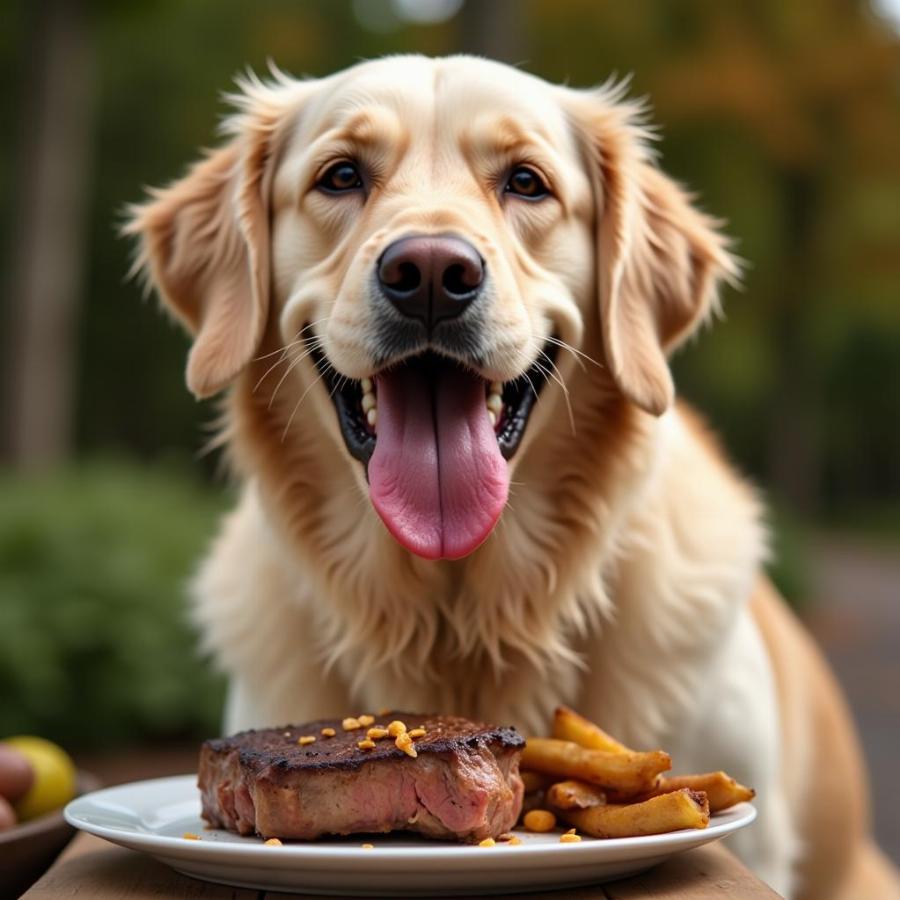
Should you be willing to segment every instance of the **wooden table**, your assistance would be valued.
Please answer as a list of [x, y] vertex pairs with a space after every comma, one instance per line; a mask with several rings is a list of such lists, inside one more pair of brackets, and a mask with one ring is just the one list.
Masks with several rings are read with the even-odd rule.
[[[88, 834], [79, 834], [50, 869], [24, 896], [25, 900], [46, 900], [77, 897], [86, 900], [158, 900], [162, 898], [217, 900], [288, 900], [299, 895], [226, 887], [196, 880], [178, 874], [147, 856], [115, 846]], [[633, 900], [651, 897], [672, 900], [705, 900], [734, 898], [761, 900], [779, 896], [755, 877], [719, 842], [680, 855], [645, 874], [602, 886], [570, 890], [513, 895], [510, 900]]]

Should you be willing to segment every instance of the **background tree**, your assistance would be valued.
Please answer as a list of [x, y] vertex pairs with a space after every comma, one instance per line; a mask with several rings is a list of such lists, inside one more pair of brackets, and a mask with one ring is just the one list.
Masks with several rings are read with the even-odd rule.
[[12, 207], [3, 364], [6, 393], [0, 449], [18, 467], [39, 467], [61, 462], [70, 452], [76, 395], [75, 360], [77, 355], [79, 302], [82, 293], [92, 129], [92, 36], [83, 5], [79, 0], [49, 0], [29, 6], [24, 27], [27, 69], [21, 84], [19, 144]]

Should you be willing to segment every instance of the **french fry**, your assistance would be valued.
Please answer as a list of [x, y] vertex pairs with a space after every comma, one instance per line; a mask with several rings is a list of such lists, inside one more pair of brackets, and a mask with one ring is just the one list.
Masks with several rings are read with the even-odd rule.
[[563, 779], [571, 778], [614, 789], [622, 794], [639, 794], [655, 790], [658, 775], [671, 767], [671, 760], [668, 754], [662, 751], [616, 753], [584, 748], [573, 742], [544, 738], [529, 738], [521, 758], [522, 768], [556, 776]]
[[552, 733], [552, 737], [556, 739], [571, 741], [583, 747], [613, 753], [624, 753], [633, 752], [626, 746], [618, 741], [595, 724], [568, 707], [560, 706], [555, 709]]
[[740, 802], [749, 801], [756, 795], [752, 788], [742, 785], [722, 770], [706, 774], [661, 777], [656, 788], [647, 794], [647, 798], [687, 788], [693, 791], [702, 791], [707, 795], [710, 812], [715, 813], [729, 808]]
[[585, 809], [555, 809], [561, 818], [585, 834], [599, 838], [614, 838], [660, 834], [687, 828], [707, 828], [709, 821], [709, 806], [705, 794], [684, 788], [673, 792], [660, 795], [639, 803], [598, 805]]
[[662, 751], [637, 752], [615, 739], [589, 720], [567, 707], [557, 707], [554, 716], [552, 738], [533, 738], [528, 740], [521, 762], [524, 769], [552, 777], [554, 783], [544, 786], [543, 801], [565, 821], [589, 835], [597, 837], [621, 837], [657, 834], [685, 828], [704, 828], [708, 826], [710, 812], [717, 812], [754, 797], [756, 792], [721, 771], [700, 774], [664, 777], [661, 773], [670, 767], [670, 757]]
[[519, 771], [524, 784], [524, 790], [526, 794], [547, 789], [553, 782], [553, 777], [533, 771]]
[[548, 803], [560, 809], [586, 809], [606, 803], [606, 794], [602, 789], [582, 781], [571, 780], [556, 783], [549, 787], [546, 793], [546, 799]]

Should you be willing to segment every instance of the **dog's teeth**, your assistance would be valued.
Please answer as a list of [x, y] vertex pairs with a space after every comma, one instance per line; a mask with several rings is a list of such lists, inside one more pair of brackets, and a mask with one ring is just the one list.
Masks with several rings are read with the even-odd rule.
[[376, 399], [374, 394], [370, 392], [365, 392], [362, 397], [361, 403], [363, 411], [368, 414], [372, 410], [376, 408]]
[[367, 421], [370, 427], [375, 428], [377, 420], [377, 410], [374, 406], [367, 411], [366, 416]]
[[490, 385], [490, 392], [494, 394], [502, 394], [503, 383], [499, 381], [493, 381]]
[[487, 413], [490, 422], [493, 428], [497, 425], [498, 415], [493, 409], [488, 408]]
[[374, 387], [373, 382], [370, 378], [363, 378], [361, 382], [361, 386], [363, 394], [372, 393]]
[[487, 398], [486, 404], [488, 409], [492, 411], [498, 416], [503, 406], [503, 402], [501, 396], [497, 393], [490, 393]]

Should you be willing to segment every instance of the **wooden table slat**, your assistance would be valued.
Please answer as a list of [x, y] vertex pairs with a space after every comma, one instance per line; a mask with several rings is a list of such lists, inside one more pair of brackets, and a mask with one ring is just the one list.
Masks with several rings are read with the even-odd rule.
[[720, 842], [690, 852], [681, 854], [663, 865], [640, 875], [604, 886], [609, 900], [635, 900], [648, 897], [661, 898], [668, 900], [709, 900], [725, 898], [746, 898], [750, 900], [772, 900], [781, 896], [755, 876]]
[[[67, 897], [88, 900], [158, 900], [163, 897], [187, 900], [294, 900], [299, 895], [235, 888], [201, 881], [181, 875], [146, 855], [118, 847], [91, 835], [79, 834], [45, 875], [23, 896], [23, 900], [60, 900]], [[710, 900], [724, 897], [770, 900], [779, 896], [757, 879], [722, 844], [712, 844], [677, 856], [645, 874], [606, 885], [560, 891], [507, 895], [507, 900], [628, 900], [650, 897], [672, 900]], [[323, 897], [302, 895], [308, 900], [327, 900]]]

